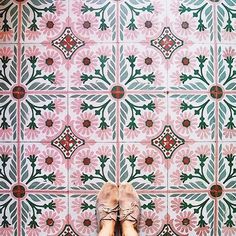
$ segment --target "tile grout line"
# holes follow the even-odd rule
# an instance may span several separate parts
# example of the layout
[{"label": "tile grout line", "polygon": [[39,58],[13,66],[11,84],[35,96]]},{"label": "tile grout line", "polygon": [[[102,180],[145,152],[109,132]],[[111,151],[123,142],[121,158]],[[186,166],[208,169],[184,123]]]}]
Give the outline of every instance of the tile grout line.
[{"label": "tile grout line", "polygon": [[[213,7],[213,32],[214,44],[214,48],[213,52],[214,52],[213,56],[214,60],[214,72],[215,84],[218,85],[218,76],[217,53],[217,30],[216,26],[217,22],[216,13],[216,4],[214,4]],[[219,113],[218,108],[219,110],[218,103],[218,97],[215,102],[216,109],[215,130],[215,169],[215,183],[217,186],[218,182],[218,167],[219,159],[218,161],[219,155],[219,150],[218,141],[219,143],[218,137],[219,133],[218,130],[218,126],[219,118],[218,120]],[[213,232],[215,236],[219,235],[218,234],[218,230],[217,232],[218,226],[218,200],[216,197],[214,205],[214,230]]]},{"label": "tile grout line", "polygon": [[[22,42],[23,45],[36,45],[40,46],[49,45],[51,44],[48,42],[39,43],[37,42]],[[149,43],[142,41],[125,41],[123,42],[118,42],[121,44],[146,44],[146,45]],[[106,41],[108,42],[100,41],[96,41],[96,44],[114,44],[114,42],[112,41]],[[234,46],[236,45],[236,43],[233,42],[229,43],[225,42],[221,42],[221,45],[225,45]],[[208,45],[211,43],[207,42],[205,43],[203,42],[199,43],[193,43],[196,45]],[[87,44],[93,45],[94,43],[94,41],[88,41]],[[17,43],[13,42],[8,42],[8,45],[14,45]],[[191,43],[186,42],[185,45],[191,46],[193,44]],[[5,43],[0,42],[0,45],[5,45]]]},{"label": "tile grout line", "polygon": [[[117,98],[116,105],[117,105],[116,110],[117,121],[116,122],[116,145],[116,182],[119,186],[120,180],[120,139],[120,131],[119,133],[120,125],[120,121],[119,116],[120,110],[119,112],[120,107],[119,105],[120,103],[118,99]],[[119,23],[119,1],[117,1],[116,4],[116,45],[116,81],[117,85],[120,84],[120,52],[119,31],[120,30]]]},{"label": "tile grout line", "polygon": [[[117,119],[116,124],[116,165],[115,169],[116,173],[116,182],[119,186],[120,180],[120,131],[119,133],[120,125],[120,115],[119,117],[120,109],[120,105],[119,107],[120,102],[118,98],[116,104],[117,105],[116,110]],[[119,1],[117,1],[116,4],[116,27],[116,51],[116,78],[117,82],[115,83],[120,84],[120,50],[119,33],[120,29],[119,24],[119,12],[120,10],[119,5]],[[120,229],[120,227],[116,227],[117,229],[115,233],[115,235],[119,235],[121,234]]]},{"label": "tile grout line", "polygon": [[[136,191],[141,194],[147,194],[145,193],[154,194],[169,194],[167,193],[176,194],[180,194],[184,193],[187,194],[198,193],[205,194],[209,194],[209,190],[207,189],[201,190],[203,189],[175,189],[167,190],[169,189],[162,190],[164,189],[157,190],[137,189]],[[68,194],[68,191],[66,190],[41,190],[34,189],[30,190],[26,190],[25,193],[30,194],[34,193],[47,194],[49,193],[54,194]],[[70,190],[70,194],[96,194],[100,191],[98,190],[87,190],[79,189],[77,190]],[[8,190],[0,190],[0,193],[3,194],[3,193],[7,194],[11,194],[12,192],[10,189]],[[227,193],[234,193],[235,191],[235,189],[233,188],[231,189],[225,189],[224,192]]]},{"label": "tile grout line", "polygon": [[[68,168],[69,166],[69,159],[66,160],[67,164],[66,168],[67,172],[67,215],[71,214],[70,213],[70,197],[69,199],[70,191],[70,183],[69,179],[70,181],[69,175],[70,177],[70,168]],[[70,110],[69,107],[69,90],[70,84],[69,80],[70,76],[70,66],[67,70],[67,118],[65,119],[68,119],[70,113],[69,110]],[[68,11],[67,18],[69,18],[70,4],[70,2],[72,1],[68,0],[68,4],[67,5]],[[67,219],[67,224],[69,224],[69,220],[67,217],[66,221]]]},{"label": "tile grout line", "polygon": [[[166,69],[167,73],[167,91],[166,100],[167,104],[166,108],[167,110],[166,109],[167,115],[166,113],[167,125],[169,122],[168,112],[169,108],[169,67],[168,65]],[[167,197],[167,209],[166,207],[167,211],[166,214],[169,215],[169,193],[170,195],[169,188],[169,183],[168,178],[169,180],[169,161],[167,161],[167,168],[166,172],[167,182],[167,193],[166,191]],[[168,5],[167,0],[165,2],[165,13],[166,17],[165,22],[167,27],[167,9]],[[167,222],[165,223],[169,224],[169,217],[167,217]]]},{"label": "tile grout line", "polygon": [[[22,5],[20,1],[18,4],[18,10],[19,14],[18,21],[19,19],[18,26],[18,32],[17,51],[17,85],[20,86],[21,82],[21,44],[22,22]],[[18,186],[21,182],[20,180],[21,158],[20,143],[21,137],[20,139],[21,132],[21,128],[20,109],[20,101],[18,98],[17,105],[17,182]],[[18,211],[17,226],[18,236],[21,236],[21,200],[19,197],[17,200],[17,213]]]},{"label": "tile grout line", "polygon": [[[189,94],[194,94],[192,95],[198,94],[203,95],[201,94],[208,95],[211,93],[208,91],[194,91],[194,92],[191,90],[175,90],[177,91],[171,90],[170,91],[164,90],[130,90],[125,92],[127,93],[125,94],[138,94],[136,93],[143,94],[168,94],[166,93],[171,94],[169,93],[176,94],[180,94],[184,93]],[[37,90],[33,91],[27,91],[26,94],[29,95],[55,95],[59,94],[61,95],[74,94],[78,95],[85,94],[94,94],[94,91],[90,91],[80,90],[76,91],[72,90],[73,91],[67,90],[69,91],[61,90],[48,90],[50,91],[41,90],[35,91]],[[96,91],[96,94],[109,94],[110,96],[111,92],[108,90],[106,91]],[[11,95],[13,93],[10,91],[1,91],[1,94],[7,95]],[[235,94],[235,92],[233,91],[224,91],[224,94]]]}]

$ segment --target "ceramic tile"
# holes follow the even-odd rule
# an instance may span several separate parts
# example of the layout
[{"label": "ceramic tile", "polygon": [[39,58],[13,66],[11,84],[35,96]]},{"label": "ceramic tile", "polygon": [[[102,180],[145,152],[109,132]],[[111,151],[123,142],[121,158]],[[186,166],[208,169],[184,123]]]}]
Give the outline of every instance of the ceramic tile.
[{"label": "ceramic tile", "polygon": [[32,90],[27,92],[25,97],[21,99],[20,106],[20,112],[21,126],[20,139],[23,141],[32,141],[37,142],[39,141],[49,143],[55,139],[63,133],[63,131],[68,124],[69,117],[67,114],[67,106],[66,95],[55,94],[51,94],[51,92],[47,91],[44,93],[40,92],[39,94],[36,90]]},{"label": "ceramic tile", "polygon": [[68,61],[69,81],[69,89],[76,92],[77,90],[89,92],[96,94],[96,92],[111,90],[115,83],[117,83],[117,63],[116,59],[117,53],[117,45],[110,43],[104,44],[92,43],[88,43],[81,47],[81,49],[73,55],[72,59]]},{"label": "ceramic tile", "polygon": [[18,21],[20,9],[18,4],[12,0],[8,1],[2,1],[0,7],[1,11],[0,28],[1,26],[0,40],[1,38],[0,43],[6,44],[4,43],[13,43],[17,42],[20,38],[19,32],[18,29]]},{"label": "ceramic tile", "polygon": [[147,43],[122,43],[119,50],[120,54],[120,68],[119,81],[123,86],[125,91],[150,90],[158,90],[158,91],[166,89],[167,85],[167,71],[165,67],[161,63],[163,58],[161,53],[154,47]]},{"label": "ceramic tile", "polygon": [[[176,228],[179,229],[179,233],[188,233],[188,235],[194,235],[202,233],[209,234],[228,235],[228,232],[234,232],[233,223],[234,225],[234,217],[231,211],[232,202],[234,198],[234,184],[233,163],[235,156],[235,143],[224,142],[216,145],[212,143],[197,143],[196,149],[192,150],[187,149],[183,149],[178,152],[171,162],[169,172],[170,186],[168,198],[169,198],[169,213],[173,218],[175,220]],[[188,224],[184,224],[183,219],[188,219]]]},{"label": "ceramic tile", "polygon": [[109,42],[117,42],[117,33],[118,35],[117,26],[118,22],[117,21],[118,14],[117,5],[117,1],[99,0],[97,1],[69,0],[69,15],[71,19],[75,26],[76,33],[87,42],[100,42],[104,43]]},{"label": "ceramic tile", "polygon": [[96,197],[103,184],[108,181],[116,183],[130,182],[136,190],[141,201],[141,218],[139,226],[139,236],[159,235],[236,236],[235,194],[236,112],[236,92],[235,88],[236,65],[235,0],[162,0],[111,0],[2,0],[0,4],[0,199],[1,203],[0,218],[0,235],[39,236],[50,235],[97,235],[96,207]]},{"label": "ceramic tile", "polygon": [[99,190],[105,182],[116,182],[117,177],[116,168],[117,170],[116,152],[117,152],[115,144],[102,144],[92,144],[86,145],[72,156],[70,164],[69,173],[69,186],[71,190],[95,190],[98,192]]},{"label": "ceramic tile", "polygon": [[119,16],[119,20],[120,24],[119,23],[120,30],[119,37],[120,41],[127,42],[140,42],[149,41],[149,40],[159,36],[161,34],[162,28],[165,19],[165,15],[166,10],[165,6],[165,2],[161,1],[140,1],[132,0],[130,1],[121,1],[119,5],[120,12]]},{"label": "ceramic tile", "polygon": [[213,98],[209,94],[199,93],[200,94],[195,93],[191,93],[181,94],[183,93],[175,94],[171,94],[168,100],[168,112],[169,118],[175,132],[186,141],[210,141],[215,139],[216,133],[216,108],[217,104]]},{"label": "ceramic tile", "polygon": [[69,199],[69,214],[67,218],[67,224],[64,229],[64,234],[69,233],[73,235],[78,235],[82,233],[82,234],[87,235],[93,235],[93,236],[97,235],[97,223],[95,214],[96,198],[97,193],[92,192],[90,193],[86,192],[82,193],[77,193],[72,191],[70,194]]},{"label": "ceramic tile", "polygon": [[120,137],[122,141],[127,142],[139,142],[144,143],[151,144],[153,139],[154,139],[162,133],[167,122],[167,98],[165,94],[150,93],[146,93],[141,91],[138,91],[134,93],[129,93],[124,96],[120,101],[119,105],[120,117]]}]

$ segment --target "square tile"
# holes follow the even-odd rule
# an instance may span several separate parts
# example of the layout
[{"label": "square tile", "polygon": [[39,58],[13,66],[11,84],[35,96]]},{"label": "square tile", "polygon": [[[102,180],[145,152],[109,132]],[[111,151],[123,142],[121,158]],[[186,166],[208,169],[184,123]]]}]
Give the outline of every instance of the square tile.
[{"label": "square tile", "polygon": [[120,149],[120,165],[119,169],[120,177],[120,182],[131,182],[134,187],[138,190],[142,190],[146,191],[153,190],[161,190],[166,189],[167,185],[167,171],[164,158],[160,151],[149,145],[145,145],[140,143],[130,143],[126,144],[121,144]]},{"label": "square tile", "polygon": [[207,193],[175,193],[169,195],[169,203],[168,212],[170,216],[173,227],[171,231],[178,235],[178,234],[191,235],[191,236],[203,234],[211,234],[215,233],[215,228],[214,215],[216,212],[214,199],[211,199]]},{"label": "square tile", "polygon": [[147,93],[142,91],[138,92],[135,91],[135,93],[128,93],[121,99],[119,104],[120,120],[120,137],[122,141],[127,142],[140,142],[144,143],[151,144],[151,140],[157,137],[163,131],[165,124],[167,120],[167,98],[165,94],[159,94],[155,91],[151,93],[150,91]]},{"label": "square tile", "polygon": [[168,65],[168,90],[181,91],[181,93],[186,93],[190,91],[206,93],[210,92],[212,85],[215,84],[215,76],[214,55],[218,52],[215,52],[213,46],[210,44],[187,44],[176,50],[168,62],[167,67]]},{"label": "square tile", "polygon": [[215,167],[216,169],[215,162],[216,160],[215,155],[217,155],[217,151],[214,143],[206,142],[201,143],[199,142],[191,143],[186,143],[176,150],[173,156],[168,162],[168,187],[171,191],[171,189],[186,190],[206,191],[211,184],[215,182]]},{"label": "square tile", "polygon": [[77,0],[75,1],[69,0],[69,7],[70,17],[75,26],[76,33],[87,42],[116,42],[117,38],[118,30],[117,32],[118,23],[117,19],[119,12],[118,14],[117,1],[110,1],[106,0],[102,1],[87,1]]},{"label": "square tile", "polygon": [[161,34],[163,22],[164,22],[166,9],[165,8],[165,3],[162,1],[153,1],[155,0],[147,1],[141,1],[129,0],[131,1],[120,2],[119,7],[119,23],[120,21],[119,27],[120,31],[119,36],[119,41],[124,42],[141,42],[148,41],[156,37],[156,38]]},{"label": "square tile", "polygon": [[186,141],[210,141],[215,139],[216,133],[216,108],[217,104],[215,100],[207,94],[194,92],[196,93],[176,94],[171,94],[168,98],[168,113],[170,121],[176,134],[181,137]]},{"label": "square tile", "polygon": [[18,4],[15,2],[11,0],[9,1],[3,1],[0,7],[1,14],[0,21],[0,25],[1,29],[0,36],[1,41],[0,44],[12,43],[16,43],[19,39],[20,38],[19,31],[20,26],[19,26],[18,22],[20,9]]},{"label": "square tile", "polygon": [[165,194],[149,194],[147,193],[143,194],[139,191],[139,195],[141,202],[141,215],[139,227],[139,233],[141,236],[150,235],[160,235],[164,234],[169,231],[168,217],[166,213],[167,211],[167,195]]},{"label": "square tile", "polygon": [[99,191],[104,183],[109,181],[109,182],[117,183],[117,171],[116,173],[117,165],[117,150],[115,144],[111,144],[106,143],[106,144],[97,143],[95,144],[90,144],[81,147],[73,157],[71,161],[71,165],[69,169],[69,186],[71,190],[78,190]]},{"label": "square tile", "polygon": [[88,43],[81,47],[75,54],[71,60],[69,67],[69,84],[70,90],[75,91],[84,91],[92,93],[103,91],[111,90],[115,83],[118,83],[117,78],[117,70],[118,64],[116,59],[117,53],[117,45],[110,43],[104,44],[92,43]]},{"label": "square tile", "polygon": [[28,91],[25,97],[21,100],[20,105],[20,110],[21,130],[20,137],[22,141],[32,141],[36,142],[40,141],[44,142],[49,143],[60,135],[68,124],[68,118],[67,103],[66,94],[62,95],[58,94],[52,94],[50,91],[40,92],[39,93],[34,91]]},{"label": "square tile", "polygon": [[[167,0],[167,8],[167,16],[169,21],[168,24],[172,26],[173,32],[181,36],[182,40],[186,43],[197,43],[201,42],[202,44],[213,42],[215,37],[214,32],[214,24],[213,23],[215,11],[215,6],[219,3],[212,1],[196,2],[192,1],[186,2],[188,1],[183,1],[177,0],[173,1]],[[175,18],[169,16],[173,16],[174,14]]]},{"label": "square tile", "polygon": [[93,92],[86,92],[83,94],[74,95],[70,95],[69,100],[69,114],[73,119],[73,124],[75,131],[81,138],[86,140],[85,143],[102,142],[115,142],[117,137],[117,118],[118,120],[117,111],[117,101],[111,96],[110,92],[103,92],[99,93]]},{"label": "square tile", "polygon": [[58,38],[69,24],[70,18],[69,19],[68,5],[67,1],[61,0],[54,0],[52,1],[41,1],[26,3],[28,2],[22,2],[19,6],[21,9],[22,18],[21,21],[22,42],[29,43],[40,43],[47,42],[52,39]]},{"label": "square tile", "polygon": [[124,90],[128,91],[139,90],[163,90],[167,88],[166,68],[161,65],[162,57],[161,53],[154,47],[147,43],[125,43],[120,45],[120,50],[119,48],[120,56],[120,83],[124,86]]},{"label": "square tile", "polygon": [[68,187],[67,176],[70,160],[67,160],[61,152],[57,149],[48,145],[36,143],[32,143],[28,144],[22,144],[21,149],[21,161],[20,165],[21,169],[20,173],[21,177],[21,181],[26,187],[30,191],[34,191],[61,190],[65,191]]},{"label": "square tile", "polygon": [[38,44],[25,44],[21,49],[22,56],[21,59],[21,79],[22,87],[24,84],[26,91],[53,91],[58,90],[62,91],[67,89],[67,80],[68,72],[64,72],[67,70],[66,65],[67,61],[64,57],[63,53],[58,50],[54,47],[48,44],[44,45]]},{"label": "square tile", "polygon": [[[141,216],[139,226],[139,236],[159,235],[232,236],[236,234],[235,196],[236,110],[236,93],[235,0],[216,1],[196,0],[154,0],[111,0],[2,0],[0,8],[0,200],[2,204],[0,212],[0,235],[32,235],[36,236],[53,235],[97,235],[96,198],[104,183],[113,182],[118,185],[127,181],[136,189],[141,203]],[[117,227],[116,236],[121,231]]]},{"label": "square tile", "polygon": [[75,234],[92,235],[94,236],[97,235],[97,220],[95,214],[96,199],[97,193],[96,194],[91,191],[91,193],[85,192],[87,193],[73,193],[72,191],[69,197],[69,210],[68,221],[67,226],[66,224],[63,232],[66,233],[66,232]]}]

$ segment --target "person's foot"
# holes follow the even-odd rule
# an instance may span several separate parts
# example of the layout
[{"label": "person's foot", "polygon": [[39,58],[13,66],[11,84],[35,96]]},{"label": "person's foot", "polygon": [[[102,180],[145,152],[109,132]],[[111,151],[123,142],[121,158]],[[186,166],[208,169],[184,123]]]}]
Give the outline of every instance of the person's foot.
[{"label": "person's foot", "polygon": [[131,222],[134,226],[136,229],[139,222],[140,214],[140,201],[138,195],[133,187],[130,183],[123,183],[125,184],[121,184],[119,188],[119,196],[120,216],[120,222],[122,223],[126,221]]},{"label": "person's foot", "polygon": [[115,184],[111,183],[105,183],[99,193],[97,197],[96,208],[97,216],[97,220],[99,228],[100,230],[105,222],[110,221],[112,221],[116,222],[119,209],[119,203],[118,199],[119,195],[118,188]]}]

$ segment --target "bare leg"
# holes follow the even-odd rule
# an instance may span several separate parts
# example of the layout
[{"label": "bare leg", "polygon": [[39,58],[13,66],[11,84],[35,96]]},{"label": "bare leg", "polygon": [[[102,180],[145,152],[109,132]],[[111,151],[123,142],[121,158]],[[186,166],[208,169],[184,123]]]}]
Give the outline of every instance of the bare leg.
[{"label": "bare leg", "polygon": [[116,222],[112,220],[102,220],[101,223],[101,229],[98,235],[99,236],[114,236],[115,226],[115,224]]},{"label": "bare leg", "polygon": [[138,236],[138,234],[133,223],[133,222],[128,221],[124,221],[122,224],[122,236]]},{"label": "bare leg", "polygon": [[122,236],[138,236],[137,228],[138,222],[139,224],[140,210],[140,201],[138,195],[135,190],[130,183],[124,183],[120,185],[119,190],[119,195],[120,215],[120,219],[122,230]]},{"label": "bare leg", "polygon": [[119,195],[118,191],[118,187],[115,184],[111,183],[105,183],[101,190],[100,191],[97,198],[97,203],[96,208],[98,224],[98,232],[99,230],[98,236],[114,236],[116,220],[117,220],[117,216],[119,208],[118,205],[119,201],[118,200]]}]

